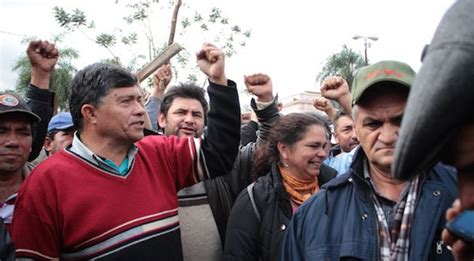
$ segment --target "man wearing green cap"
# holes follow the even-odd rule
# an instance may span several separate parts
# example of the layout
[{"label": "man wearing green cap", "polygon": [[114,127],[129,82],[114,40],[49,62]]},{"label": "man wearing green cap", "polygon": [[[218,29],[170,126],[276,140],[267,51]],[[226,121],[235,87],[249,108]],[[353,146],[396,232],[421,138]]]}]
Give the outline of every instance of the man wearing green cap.
[{"label": "man wearing green cap", "polygon": [[355,155],[349,171],[330,182],[300,208],[291,221],[282,249],[282,260],[334,260],[338,259],[375,260],[453,260],[452,254],[441,241],[441,232],[445,224],[444,214],[458,194],[454,173],[439,165],[424,171],[418,176],[407,181],[396,180],[391,175],[391,166],[394,159],[395,146],[409,91],[416,73],[406,64],[394,61],[383,61],[360,69],[356,74],[353,83],[351,100],[356,133],[361,145]]}]

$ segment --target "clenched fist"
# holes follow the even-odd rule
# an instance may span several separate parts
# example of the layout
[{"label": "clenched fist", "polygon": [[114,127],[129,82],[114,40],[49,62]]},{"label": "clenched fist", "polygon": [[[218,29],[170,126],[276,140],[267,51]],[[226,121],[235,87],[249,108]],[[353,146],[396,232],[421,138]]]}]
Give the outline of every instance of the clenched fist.
[{"label": "clenched fist", "polygon": [[268,75],[259,73],[260,74],[255,74],[248,76],[244,76],[244,82],[246,86],[248,91],[254,95],[257,96],[257,100],[260,102],[269,102],[273,100],[273,90],[271,78]]}]

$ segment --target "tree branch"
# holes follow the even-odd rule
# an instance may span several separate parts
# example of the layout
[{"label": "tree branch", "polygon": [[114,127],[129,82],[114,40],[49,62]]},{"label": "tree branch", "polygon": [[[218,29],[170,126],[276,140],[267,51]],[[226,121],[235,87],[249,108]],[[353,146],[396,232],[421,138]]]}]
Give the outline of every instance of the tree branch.
[{"label": "tree branch", "polygon": [[182,1],[180,0],[176,0],[174,7],[174,9],[172,18],[171,22],[170,33],[168,43],[168,45],[171,45],[174,41],[175,32],[176,30],[177,18],[180,6]]}]

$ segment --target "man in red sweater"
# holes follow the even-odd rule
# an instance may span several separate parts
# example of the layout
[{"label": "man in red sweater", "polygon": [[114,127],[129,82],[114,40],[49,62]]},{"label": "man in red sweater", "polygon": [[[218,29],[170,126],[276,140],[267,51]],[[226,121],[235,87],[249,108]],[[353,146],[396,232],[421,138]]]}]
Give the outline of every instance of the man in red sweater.
[{"label": "man in red sweater", "polygon": [[204,44],[197,57],[199,67],[209,78],[210,110],[208,114],[208,131],[218,138],[213,140],[156,136],[143,137],[145,115],[140,88],[134,76],[124,69],[108,64],[93,64],[78,72],[73,81],[70,103],[70,110],[77,130],[71,146],[51,157],[35,169],[20,190],[12,228],[12,237],[17,249],[17,257],[36,259],[93,259],[182,260],[178,220],[176,191],[209,177],[209,173],[226,173],[231,167],[237,153],[239,141],[240,109],[235,83],[227,79],[224,70],[224,53],[211,44]]}]

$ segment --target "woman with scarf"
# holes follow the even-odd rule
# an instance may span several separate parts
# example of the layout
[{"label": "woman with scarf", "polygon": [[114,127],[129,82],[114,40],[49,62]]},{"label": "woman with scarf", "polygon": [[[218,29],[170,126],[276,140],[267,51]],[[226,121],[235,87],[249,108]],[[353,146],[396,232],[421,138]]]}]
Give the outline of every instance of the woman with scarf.
[{"label": "woman with scarf", "polygon": [[266,143],[258,148],[255,163],[252,174],[260,177],[239,195],[231,212],[227,228],[223,260],[278,260],[278,255],[282,239],[290,219],[298,207],[312,195],[318,191],[320,186],[336,176],[337,172],[323,163],[327,156],[328,136],[324,123],[315,117],[307,114],[293,113],[283,117],[275,124],[271,130]]}]

